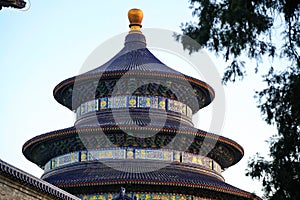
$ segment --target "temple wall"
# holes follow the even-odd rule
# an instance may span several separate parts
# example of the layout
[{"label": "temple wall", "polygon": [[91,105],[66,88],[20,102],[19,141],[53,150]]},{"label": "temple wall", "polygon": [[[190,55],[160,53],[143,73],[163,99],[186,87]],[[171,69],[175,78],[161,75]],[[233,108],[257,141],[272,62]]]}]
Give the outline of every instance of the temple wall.
[{"label": "temple wall", "polygon": [[38,191],[37,189],[26,184],[22,184],[17,181],[16,180],[7,178],[7,177],[0,173],[0,200],[47,200],[51,200],[56,199],[56,198],[52,196],[41,191]]}]

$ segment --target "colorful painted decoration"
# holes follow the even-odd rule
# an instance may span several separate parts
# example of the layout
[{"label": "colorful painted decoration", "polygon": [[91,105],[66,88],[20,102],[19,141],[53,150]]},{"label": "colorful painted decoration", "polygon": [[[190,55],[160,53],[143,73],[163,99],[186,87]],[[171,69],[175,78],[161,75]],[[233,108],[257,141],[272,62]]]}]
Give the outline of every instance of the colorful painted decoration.
[{"label": "colorful painted decoration", "polygon": [[89,160],[88,159],[88,153],[86,151],[82,151],[81,154],[81,162]]},{"label": "colorful painted decoration", "polygon": [[79,106],[76,110],[76,118],[78,119],[81,115],[81,106]]},{"label": "colorful painted decoration", "polygon": [[181,106],[180,110],[182,111],[180,111],[183,115],[187,115],[187,108],[186,104],[181,103],[180,106]]},{"label": "colorful painted decoration", "polygon": [[100,110],[103,110],[108,108],[107,103],[107,98],[101,98],[99,99],[100,101]]},{"label": "colorful painted decoration", "polygon": [[184,152],[182,155],[182,162],[184,163],[195,164],[218,172],[219,173],[221,173],[221,169],[220,165],[211,159],[210,158],[199,155],[196,155]]},{"label": "colorful painted decoration", "polygon": [[167,160],[172,161],[173,159],[173,152],[171,152],[163,150],[153,150],[137,149],[135,152],[135,158],[138,159],[158,160]]},{"label": "colorful painted decoration", "polygon": [[127,159],[133,159],[134,158],[134,154],[133,149],[129,149],[128,151],[127,149]]},{"label": "colorful painted decoration", "polygon": [[87,105],[85,102],[83,105],[82,103],[80,107],[81,107],[80,115],[81,114],[82,115],[86,113],[87,113],[87,107],[86,109]]},{"label": "colorful painted decoration", "polygon": [[107,100],[107,108],[112,108],[112,101],[111,97],[108,97]]},{"label": "colorful painted decoration", "polygon": [[182,109],[183,106],[181,105],[186,105],[178,101],[170,99],[168,99],[168,110],[179,113],[183,114],[186,113],[186,106],[184,106],[185,110],[184,112]]},{"label": "colorful painted decoration", "polygon": [[136,107],[137,99],[136,101],[137,97],[133,95],[134,96],[127,96],[127,106],[130,108],[135,108]]},{"label": "colorful painted decoration", "polygon": [[102,160],[113,159],[113,154],[111,150],[104,150],[100,151],[94,150],[96,151],[90,151],[88,152],[88,156],[89,160]]},{"label": "colorful painted decoration", "polygon": [[171,151],[164,151],[163,154],[163,160],[166,160],[173,161],[173,152]]},{"label": "colorful painted decoration", "polygon": [[174,161],[179,162],[180,162],[180,152],[176,151],[175,153],[174,151]]},{"label": "colorful painted decoration", "polygon": [[80,161],[78,159],[78,153],[71,153],[69,154],[68,154],[58,157],[58,164],[61,166],[72,163]]},{"label": "colorful painted decoration", "polygon": [[203,156],[185,152],[176,151],[165,149],[145,149],[135,148],[137,149],[131,148],[117,148],[113,149],[103,149],[88,151],[84,151],[74,152],[67,154],[62,155],[52,159],[44,166],[45,172],[56,167],[65,165],[77,162],[81,162],[97,160],[123,159],[140,159],[151,160],[174,161],[179,162],[196,165],[212,170],[220,174],[221,172],[221,166],[216,162],[210,158]]},{"label": "colorful painted decoration", "polygon": [[150,108],[151,106],[151,98],[147,96],[138,96],[138,107],[145,108]]},{"label": "colorful painted decoration", "polygon": [[213,162],[213,170],[219,173],[220,175],[222,171],[222,170],[220,165],[215,162]]},{"label": "colorful painted decoration", "polygon": [[150,96],[138,96],[133,95],[129,96],[122,96],[104,97],[86,102],[80,105],[76,110],[76,116],[78,120],[84,114],[100,110],[115,108],[153,108],[158,109],[175,112],[182,114],[191,118],[192,116],[192,110],[186,105],[178,101],[172,99],[168,99],[164,97]]},{"label": "colorful painted decoration", "polygon": [[44,168],[45,171],[49,171],[51,168],[51,162],[47,162]]},{"label": "colorful painted decoration", "polygon": [[191,118],[193,114],[191,108],[187,106],[186,112],[187,110],[187,116]]},{"label": "colorful painted decoration", "polygon": [[151,102],[151,108],[158,108],[158,98],[159,97],[155,96],[150,98],[152,99]]},{"label": "colorful painted decoration", "polygon": [[166,98],[162,97],[159,97],[158,100],[158,108],[161,109],[166,110]]},{"label": "colorful painted decoration", "polygon": [[168,99],[168,110],[170,111],[174,111],[175,112],[174,104],[174,100],[170,99]]},{"label": "colorful painted decoration", "polygon": [[[131,197],[135,197],[134,196],[138,199],[143,200],[209,200],[212,198],[205,198],[189,195],[185,195],[169,193],[129,193],[131,192],[127,193],[127,196]],[[110,193],[106,194],[101,194],[83,195],[79,196],[80,199],[85,200],[110,200],[117,197],[120,194],[113,193],[114,194]]]},{"label": "colorful painted decoration", "polygon": [[126,159],[126,150],[124,149],[117,149],[113,151],[114,155],[114,157],[112,158],[117,159]]},{"label": "colorful painted decoration", "polygon": [[51,163],[51,169],[55,168],[57,166],[56,161],[57,163],[56,158],[55,158],[50,161]]},{"label": "colorful painted decoration", "polygon": [[87,112],[90,112],[98,110],[98,106],[96,105],[98,105],[98,101],[95,100],[91,100],[93,101],[90,101],[85,104],[87,104],[86,108],[87,106],[86,110],[87,108]]},{"label": "colorful painted decoration", "polygon": [[122,108],[126,107],[127,103],[127,99],[126,96],[115,96],[110,98],[112,98],[112,108]]}]

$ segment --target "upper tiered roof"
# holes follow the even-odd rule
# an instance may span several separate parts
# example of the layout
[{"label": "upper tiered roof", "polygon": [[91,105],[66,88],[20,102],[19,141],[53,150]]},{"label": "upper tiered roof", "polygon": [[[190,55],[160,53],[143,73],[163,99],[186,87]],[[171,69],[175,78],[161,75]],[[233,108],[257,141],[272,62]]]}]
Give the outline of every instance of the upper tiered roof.
[{"label": "upper tiered roof", "polygon": [[[146,41],[145,37],[140,30],[142,17],[142,12],[134,9],[128,13],[131,29],[125,39],[125,44],[124,48],[106,63],[88,72],[70,78],[63,81],[56,86],[54,90],[54,97],[58,102],[72,110],[76,110],[81,104],[90,100],[98,98],[120,93],[124,95],[143,95],[160,96],[177,100],[184,103],[192,109],[193,113],[206,106],[214,99],[214,91],[209,85],[199,80],[183,74],[167,66],[152,54],[146,46]],[[135,85],[143,85],[147,84],[147,87],[131,88],[133,87],[130,83],[131,79],[135,79]],[[119,87],[116,87],[117,81]]]}]

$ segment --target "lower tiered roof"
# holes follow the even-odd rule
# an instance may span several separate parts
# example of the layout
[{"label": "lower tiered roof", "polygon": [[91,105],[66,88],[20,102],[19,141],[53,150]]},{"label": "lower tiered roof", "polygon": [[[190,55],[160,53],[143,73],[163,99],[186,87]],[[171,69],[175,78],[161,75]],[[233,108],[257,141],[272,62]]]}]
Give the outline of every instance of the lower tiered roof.
[{"label": "lower tiered roof", "polygon": [[[115,160],[117,161],[94,162],[90,162],[73,165],[64,166],[44,174],[42,178],[47,181],[70,192],[75,194],[82,193],[86,194],[115,192],[119,190],[120,185],[126,188],[128,191],[138,193],[148,191],[152,193],[177,193],[202,197],[214,197],[219,196],[225,199],[254,199],[255,195],[249,193],[230,185],[219,179],[208,174],[208,172],[199,170],[190,166],[176,163],[173,163],[160,169],[154,169],[159,164],[154,161]],[[124,170],[117,170],[121,168]]]}]

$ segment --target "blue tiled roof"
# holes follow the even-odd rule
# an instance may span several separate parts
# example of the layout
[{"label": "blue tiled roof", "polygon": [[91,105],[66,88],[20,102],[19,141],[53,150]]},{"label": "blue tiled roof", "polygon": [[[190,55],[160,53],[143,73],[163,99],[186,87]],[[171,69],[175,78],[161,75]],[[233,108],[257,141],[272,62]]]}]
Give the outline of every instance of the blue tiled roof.
[{"label": "blue tiled roof", "polygon": [[126,170],[122,171],[117,170],[108,166],[113,166],[112,163],[92,162],[91,163],[77,164],[72,166],[62,167],[44,175],[42,178],[47,181],[62,188],[83,187],[98,186],[100,193],[101,186],[110,185],[112,188],[114,185],[131,184],[137,185],[131,188],[138,188],[138,185],[152,185],[152,188],[159,187],[162,193],[164,186],[166,186],[167,190],[171,190],[171,187],[177,187],[175,186],[197,188],[199,189],[197,191],[201,194],[201,189],[208,190],[213,193],[218,192],[250,198],[252,194],[235,187],[209,175],[205,174],[205,172],[201,172],[189,169],[188,167],[173,163],[163,168],[156,170],[151,169],[156,164],[151,161],[151,163],[135,163],[130,160],[121,161],[117,161]]},{"label": "blue tiled roof", "polygon": [[[169,81],[183,88],[187,92],[186,96],[197,96],[198,100],[198,108],[194,108],[194,112],[207,105],[214,99],[214,91],[209,85],[199,80],[183,74],[169,67],[163,63],[150,52],[147,48],[143,40],[144,36],[136,33],[127,35],[124,48],[106,63],[92,70],[65,80],[56,86],[54,90],[54,96],[57,101],[63,105],[71,109],[76,109],[75,107],[86,101],[93,99],[95,96],[95,90],[101,94],[100,96],[111,95],[111,86],[115,86],[111,82],[122,79],[129,79],[133,77],[138,78],[142,77],[147,80],[152,80],[150,81],[161,79],[165,81]],[[76,97],[74,99],[73,92],[73,91],[79,90]],[[192,92],[188,93],[186,87],[190,87]],[[93,94],[89,94],[91,89]]]},{"label": "blue tiled roof", "polygon": [[[23,149],[23,153],[26,158],[39,165],[42,166],[49,160],[54,157],[67,153],[87,148],[84,145],[97,145],[92,142],[103,142],[102,148],[105,148],[107,144],[105,139],[100,141],[93,139],[84,142],[83,144],[82,140],[86,134],[92,138],[99,137],[99,133],[103,131],[108,139],[115,140],[117,136],[120,142],[122,137],[122,144],[114,144],[117,145],[122,146],[124,142],[132,138],[131,143],[135,143],[138,138],[132,137],[126,134],[121,130],[131,130],[132,126],[124,123],[124,126],[118,126],[108,123],[100,126],[87,124],[55,131],[40,135],[33,138],[24,144]],[[195,136],[191,145],[187,139],[185,142],[189,143],[191,149],[199,150],[202,145],[201,141],[203,141],[205,137],[208,146],[211,142],[216,142],[215,146],[208,155],[213,159],[219,162],[224,169],[238,162],[243,156],[243,148],[233,141],[227,138],[203,131],[190,126],[178,123],[172,123],[167,120],[163,127],[154,125],[146,126],[142,126],[138,129],[134,128],[135,132],[139,131],[144,132],[153,130],[158,133],[152,137],[160,137],[168,146],[168,142],[172,141],[177,133],[182,133],[177,139],[185,137],[188,138],[192,138]],[[145,145],[152,145],[151,142],[156,141],[149,137],[144,140]],[[186,150],[184,140],[182,140],[176,148],[180,148],[182,147]],[[37,156],[36,152],[40,152]]]},{"label": "blue tiled roof", "polygon": [[184,75],[179,72],[167,66],[163,63],[150,52],[146,47],[146,42],[144,34],[135,33],[133,34],[129,34],[126,36],[124,48],[111,59],[111,60],[95,69],[83,74],[78,76],[83,76],[102,73],[121,72],[133,71],[146,72],[153,72],[173,74],[180,75]]},{"label": "blue tiled roof", "polygon": [[146,48],[128,50],[126,45],[122,50],[107,63],[97,68],[86,73],[82,74],[82,76],[91,75],[101,73],[125,72],[131,71],[132,72],[150,72],[165,73],[183,76],[180,72],[174,70],[167,66],[163,63],[157,58]]}]

